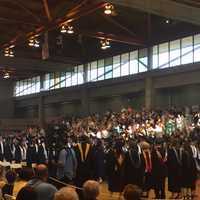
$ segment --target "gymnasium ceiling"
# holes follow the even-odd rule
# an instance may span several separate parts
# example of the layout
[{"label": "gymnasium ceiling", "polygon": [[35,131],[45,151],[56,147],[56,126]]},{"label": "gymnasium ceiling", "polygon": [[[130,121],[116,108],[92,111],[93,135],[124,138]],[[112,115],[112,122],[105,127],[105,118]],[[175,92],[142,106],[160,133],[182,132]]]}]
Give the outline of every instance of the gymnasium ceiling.
[{"label": "gymnasium ceiling", "polygon": [[[149,46],[158,43],[200,32],[200,2],[197,0],[119,0],[107,0],[106,2],[99,0],[0,0],[0,44],[1,48],[0,65],[0,75],[7,71],[12,73],[14,79],[19,79],[40,74],[45,72],[60,71],[70,66],[113,55],[132,50]],[[41,45],[44,41],[44,34],[48,31],[49,51],[50,55],[47,60],[41,62],[42,56],[42,48],[33,48],[28,46],[28,37],[38,34]],[[60,34],[60,25],[66,21],[73,25],[75,31],[74,35]],[[14,50],[15,54],[15,58],[8,58],[3,55],[5,47],[15,44]],[[100,48],[100,38],[107,38],[111,39],[111,48],[104,51]],[[104,14],[104,7],[107,2],[113,3],[115,10],[111,17]],[[163,2],[167,3],[166,6]]]}]

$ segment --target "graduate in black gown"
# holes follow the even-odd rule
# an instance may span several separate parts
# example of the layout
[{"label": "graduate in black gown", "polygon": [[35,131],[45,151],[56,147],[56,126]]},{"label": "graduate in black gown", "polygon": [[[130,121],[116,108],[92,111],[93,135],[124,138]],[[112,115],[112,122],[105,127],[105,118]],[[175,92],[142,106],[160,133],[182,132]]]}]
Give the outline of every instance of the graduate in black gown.
[{"label": "graduate in black gown", "polygon": [[35,138],[31,138],[33,139],[29,142],[27,150],[27,166],[32,167],[32,164],[36,164],[38,161],[38,146],[36,142]]},{"label": "graduate in black gown", "polygon": [[107,167],[106,167],[108,171],[107,170],[108,182],[108,188],[110,192],[122,192],[122,191],[124,187],[124,179],[125,155],[122,149],[123,145],[121,142],[122,141],[117,141],[114,148],[110,150],[108,154],[107,153],[107,157],[106,161]]},{"label": "graduate in black gown", "polygon": [[81,141],[82,142],[78,143],[75,149],[76,156],[78,167],[77,165],[76,177],[76,181],[75,179],[76,186],[82,187],[83,183],[87,180],[95,178],[94,177],[94,164],[95,166],[94,150],[90,143],[89,142],[87,136],[82,136]]},{"label": "graduate in black gown", "polygon": [[97,144],[95,146],[95,179],[101,183],[103,180],[105,176],[105,154],[103,145],[101,140],[97,140]]},{"label": "graduate in black gown", "polygon": [[38,147],[37,162],[39,164],[47,164],[48,162],[48,153],[45,141],[43,137],[39,139],[41,140],[40,141]]},{"label": "graduate in black gown", "polygon": [[56,144],[56,141],[53,141],[51,146],[49,147],[48,160],[48,164],[49,174],[50,176],[55,178],[56,177],[57,167],[58,155],[59,151],[58,153],[58,148]]},{"label": "graduate in black gown", "polygon": [[141,147],[135,142],[131,140],[129,143],[129,149],[125,156],[125,168],[124,173],[125,181],[125,185],[131,184],[139,186],[141,188],[143,187],[144,181],[144,175],[145,171],[144,160],[142,154]]},{"label": "graduate in black gown", "polygon": [[6,139],[5,146],[5,150],[4,148],[5,152],[4,151],[5,160],[8,162],[12,162],[13,158],[12,151],[12,147],[11,138],[10,137]]},{"label": "graduate in black gown", "polygon": [[166,165],[167,159],[167,150],[163,143],[159,140],[157,140],[152,151],[152,171],[153,187],[155,192],[156,198],[157,199],[165,199],[166,195],[165,194],[165,185],[167,173],[167,163]]},{"label": "graduate in black gown", "polygon": [[17,139],[15,141],[15,146],[14,157],[15,163],[21,163],[22,159],[21,151],[20,146],[20,141],[21,140]]},{"label": "graduate in black gown", "polygon": [[197,177],[197,172],[195,160],[193,156],[192,150],[189,142],[187,140],[184,144],[183,148],[182,159],[182,181],[183,195],[186,199],[187,198],[191,197],[194,192],[196,188],[195,189]]},{"label": "graduate in black gown", "polygon": [[180,198],[181,194],[180,195],[181,190],[182,174],[182,151],[180,141],[179,141],[176,139],[175,138],[173,142],[171,142],[171,145],[168,150],[167,164],[168,170],[168,189],[171,193],[172,191],[172,198]]},{"label": "graduate in black gown", "polygon": [[4,159],[5,149],[5,145],[3,139],[3,138],[4,137],[0,136],[0,161],[3,161]]},{"label": "graduate in black gown", "polygon": [[140,144],[142,149],[142,154],[144,162],[145,169],[144,180],[144,184],[143,189],[144,193],[144,197],[147,197],[148,199],[150,189],[154,188],[153,187],[153,183],[152,170],[153,165],[152,167],[152,155],[151,146],[148,142],[144,141],[143,140]]}]

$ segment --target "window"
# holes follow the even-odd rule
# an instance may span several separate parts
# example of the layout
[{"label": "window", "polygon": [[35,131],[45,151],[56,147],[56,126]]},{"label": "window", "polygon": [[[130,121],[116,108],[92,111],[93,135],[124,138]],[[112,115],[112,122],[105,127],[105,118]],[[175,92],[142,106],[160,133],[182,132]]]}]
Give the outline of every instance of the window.
[{"label": "window", "polygon": [[40,92],[40,76],[37,76],[36,78],[36,82],[35,91],[36,93]]},{"label": "window", "polygon": [[155,69],[159,67],[158,62],[158,45],[154,46],[153,47],[153,67],[152,65],[153,69]]},{"label": "window", "polygon": [[40,77],[38,76],[36,77],[35,77],[23,80],[17,81],[15,87],[15,91],[14,95],[17,96],[21,96],[35,93],[40,92]]},{"label": "window", "polygon": [[66,76],[65,78],[66,73],[65,72],[61,72],[60,81],[60,88],[66,87],[65,86],[65,80]]},{"label": "window", "polygon": [[78,73],[78,67],[74,67],[73,69],[75,70],[72,72],[72,84],[73,86],[78,84],[78,75],[77,77]]},{"label": "window", "polygon": [[54,76],[55,74],[55,81],[54,79],[55,87],[53,88],[57,89],[60,88],[60,73],[59,72],[55,72]]},{"label": "window", "polygon": [[31,85],[32,83],[31,78],[27,80],[27,94],[31,94]]},{"label": "window", "polygon": [[15,91],[15,96],[18,96],[20,91],[20,82],[18,81],[16,82]]},{"label": "window", "polygon": [[196,35],[194,37],[194,62],[200,62],[200,34]]},{"label": "window", "polygon": [[130,52],[130,74],[134,74],[138,73],[138,64],[139,66],[138,59],[138,51],[132,51],[134,52]]},{"label": "window", "polygon": [[66,82],[65,80],[66,87],[70,87],[72,85],[71,82],[71,74],[72,76],[71,72],[66,72]]},{"label": "window", "polygon": [[121,67],[120,62],[120,55],[116,56],[114,56],[113,59],[113,78],[121,77],[120,76]]},{"label": "window", "polygon": [[171,41],[170,44],[170,67],[171,67],[175,66],[180,65],[180,40],[174,40],[176,41]]},{"label": "window", "polygon": [[121,57],[121,76],[124,76],[129,75],[129,53],[124,53],[126,54],[122,54]]},{"label": "window", "polygon": [[109,79],[112,78],[112,69],[113,65],[112,67],[113,62],[112,57],[110,58],[105,59],[105,79]]},{"label": "window", "polygon": [[169,67],[169,44],[168,42],[166,43],[160,44],[158,48],[159,48],[159,53],[158,57],[159,55],[159,61],[158,59],[159,64],[159,68],[165,68]]},{"label": "window", "polygon": [[189,37],[183,38],[181,41],[182,46],[181,51],[181,64],[184,64],[193,63],[193,37],[191,36]]},{"label": "window", "polygon": [[50,74],[45,74],[44,83],[44,88],[45,90],[49,90],[50,84]]},{"label": "window", "polygon": [[[74,86],[81,84],[85,82],[97,81],[135,74],[142,72],[145,72],[149,69],[148,64],[148,48],[136,50],[129,53],[124,53],[116,56],[98,60],[82,65],[72,67],[66,72],[61,72],[47,73],[40,81],[40,76],[34,77],[27,79],[18,81],[15,83],[14,94],[15,96],[19,96],[31,94],[36,93],[41,91],[41,84],[45,90],[55,89]],[[152,65],[152,69],[163,68],[171,67],[195,62],[200,62],[200,34],[197,35],[186,37],[172,41],[159,44],[152,47]]]},{"label": "window", "polygon": [[79,65],[78,68],[78,84],[83,84],[84,82],[84,66],[83,65]]},{"label": "window", "polygon": [[88,63],[87,66],[87,82],[90,82],[91,80],[91,72],[90,63]]},{"label": "window", "polygon": [[148,62],[147,55],[147,48],[139,50],[139,72],[143,72],[147,71],[147,66]]},{"label": "window", "polygon": [[[35,86],[36,86],[36,77],[34,77],[32,78],[32,84],[31,84],[31,93],[36,93],[36,87]],[[24,84],[24,91],[26,90],[26,85]],[[24,82],[24,83],[26,83]]]},{"label": "window", "polygon": [[50,88],[48,89],[54,89],[54,84],[55,86],[54,79],[54,73],[50,73]]},{"label": "window", "polygon": [[95,61],[91,63],[91,81],[97,81],[97,61]]},{"label": "window", "polygon": [[98,60],[98,80],[104,80],[104,72],[105,74],[104,69],[104,59],[100,59],[102,60]]}]

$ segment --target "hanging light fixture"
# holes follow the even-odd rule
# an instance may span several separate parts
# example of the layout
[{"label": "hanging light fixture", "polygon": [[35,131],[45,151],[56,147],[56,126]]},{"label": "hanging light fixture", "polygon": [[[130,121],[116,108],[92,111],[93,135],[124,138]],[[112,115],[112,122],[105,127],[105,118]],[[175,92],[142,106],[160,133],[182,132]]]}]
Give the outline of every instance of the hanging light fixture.
[{"label": "hanging light fixture", "polygon": [[35,39],[35,42],[34,47],[39,47],[40,46],[39,41],[38,39]]},{"label": "hanging light fixture", "polygon": [[5,72],[3,76],[4,79],[9,79],[10,77],[10,76],[9,72]]},{"label": "hanging light fixture", "polygon": [[113,5],[108,3],[108,4],[105,5],[104,14],[109,15],[111,15],[112,14],[114,10],[114,6]]},{"label": "hanging light fixture", "polygon": [[14,57],[14,53],[13,48],[16,46],[12,45],[4,49],[4,56],[9,57]]},{"label": "hanging light fixture", "polygon": [[66,24],[63,24],[61,27],[61,28],[60,32],[63,33],[73,34],[74,32],[74,27]]},{"label": "hanging light fixture", "polygon": [[67,33],[69,34],[73,34],[74,33],[74,29],[73,26],[67,26]]},{"label": "hanging light fixture", "polygon": [[101,49],[104,50],[105,50],[111,47],[110,42],[108,39],[104,39],[100,41],[101,45]]},{"label": "hanging light fixture", "polygon": [[36,48],[40,47],[40,43],[38,39],[37,40],[37,36],[33,36],[35,37],[31,37],[28,42],[28,45],[32,47],[36,47]]},{"label": "hanging light fixture", "polygon": [[28,45],[30,46],[34,46],[34,39],[29,39],[29,41]]},{"label": "hanging light fixture", "polygon": [[67,26],[63,25],[61,27],[61,31],[60,32],[62,33],[66,33],[67,32],[66,27]]}]

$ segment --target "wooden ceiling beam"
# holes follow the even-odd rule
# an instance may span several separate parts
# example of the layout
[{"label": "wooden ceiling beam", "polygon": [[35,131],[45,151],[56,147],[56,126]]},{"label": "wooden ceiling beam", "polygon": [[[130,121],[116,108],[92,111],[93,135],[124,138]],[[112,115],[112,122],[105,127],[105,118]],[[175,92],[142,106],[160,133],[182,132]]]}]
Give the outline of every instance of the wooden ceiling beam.
[{"label": "wooden ceiling beam", "polygon": [[39,23],[29,22],[19,20],[13,19],[2,17],[0,17],[0,23],[5,23],[6,22],[16,24],[14,23],[21,24],[22,24],[34,26],[40,26],[40,24]]},{"label": "wooden ceiling beam", "polygon": [[46,15],[50,23],[52,21],[52,17],[49,9],[48,0],[41,0],[43,1],[43,5],[45,10]]},{"label": "wooden ceiling beam", "polygon": [[26,7],[22,2],[18,0],[15,0],[11,2],[13,3],[22,9],[28,14],[34,18],[38,23],[41,23],[42,21],[40,17],[38,17],[38,14],[33,12],[33,11]]},{"label": "wooden ceiling beam", "polygon": [[109,16],[103,15],[105,14],[101,14],[101,15],[105,20],[118,27],[122,30],[129,34],[130,35],[134,36],[135,38],[136,34],[137,33],[135,33],[129,29],[125,26],[120,23],[115,19]]},{"label": "wooden ceiling beam", "polygon": [[[16,36],[16,37],[12,39],[7,43],[3,44],[2,47],[4,48],[13,44],[16,45],[18,41],[19,42],[23,43],[28,38],[32,36],[37,34],[39,35],[47,31],[54,30],[52,29],[57,29],[64,23],[72,23],[72,22],[77,20],[90,14],[101,8],[102,8],[107,4],[102,2],[100,3],[90,4],[83,8],[79,10],[76,10],[71,13],[69,13],[63,17],[58,19],[54,20],[48,24],[47,25],[43,25],[39,27],[33,31],[28,33],[25,35]],[[24,41],[22,39],[20,38],[24,38]]]},{"label": "wooden ceiling beam", "polygon": [[137,37],[128,37],[124,35],[116,34],[118,35],[114,34],[111,34],[100,32],[81,31],[80,33],[83,35],[94,38],[101,39],[107,39],[111,41],[127,44],[135,46],[139,46],[144,47],[146,43],[145,41]]}]

